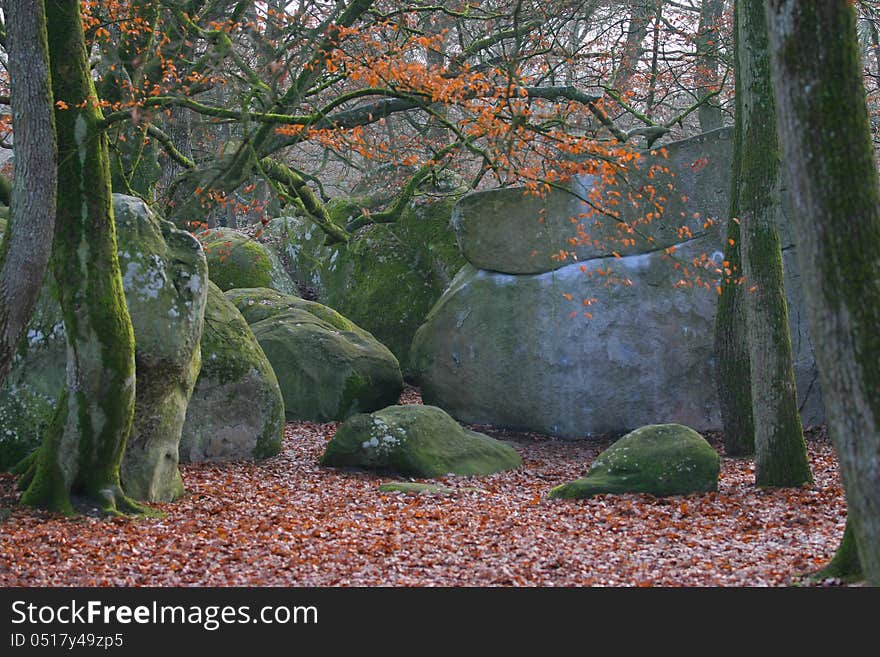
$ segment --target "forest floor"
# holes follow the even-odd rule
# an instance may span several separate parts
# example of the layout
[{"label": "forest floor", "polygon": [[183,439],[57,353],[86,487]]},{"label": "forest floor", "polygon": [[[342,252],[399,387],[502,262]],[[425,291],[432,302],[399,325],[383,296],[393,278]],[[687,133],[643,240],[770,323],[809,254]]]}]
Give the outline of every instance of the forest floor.
[{"label": "forest floor", "polygon": [[[175,503],[155,505],[167,515],[160,519],[64,517],[18,508],[12,476],[0,474],[0,586],[254,586],[403,585],[506,586],[510,585],[711,586],[772,586],[793,584],[828,561],[843,533],[846,510],[833,447],[821,427],[807,432],[815,484],[796,489],[763,490],[755,488],[753,460],[723,457],[718,493],[658,499],[647,495],[604,496],[578,501],[546,499],[551,487],[582,476],[595,456],[612,441],[563,441],[537,435],[483,430],[512,443],[523,456],[523,468],[482,478],[445,478],[440,481],[456,492],[444,495],[381,493],[377,486],[395,478],[323,468],[317,463],[337,424],[288,423],[281,453],[265,461],[185,465],[181,468],[188,495]],[[404,402],[419,403],[417,391],[405,391]],[[709,435],[710,442],[723,453],[717,435]]]}]

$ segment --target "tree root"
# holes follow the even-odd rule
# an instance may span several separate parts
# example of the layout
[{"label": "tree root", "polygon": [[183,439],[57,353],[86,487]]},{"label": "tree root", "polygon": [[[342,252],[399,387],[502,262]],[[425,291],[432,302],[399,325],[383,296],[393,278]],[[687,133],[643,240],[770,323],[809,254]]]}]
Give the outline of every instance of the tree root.
[{"label": "tree root", "polygon": [[806,578],[810,582],[820,582],[827,579],[838,579],[847,583],[857,582],[864,579],[862,568],[854,535],[852,531],[850,522],[848,519],[842,540],[834,556],[827,566]]},{"label": "tree root", "polygon": [[94,497],[99,501],[101,511],[104,515],[117,516],[164,517],[163,513],[146,505],[138,503],[125,495],[120,486],[108,486],[108,487],[100,489]]},{"label": "tree root", "polygon": [[26,489],[32,481],[36,472],[39,453],[39,448],[30,453],[20,461],[11,469],[11,473],[20,476],[16,484],[16,489],[22,491]]}]

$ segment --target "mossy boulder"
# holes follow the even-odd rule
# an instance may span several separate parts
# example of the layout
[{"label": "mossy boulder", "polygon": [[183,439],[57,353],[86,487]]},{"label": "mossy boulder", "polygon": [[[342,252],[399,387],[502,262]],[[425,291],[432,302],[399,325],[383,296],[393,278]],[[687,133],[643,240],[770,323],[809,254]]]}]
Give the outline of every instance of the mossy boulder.
[{"label": "mossy boulder", "polygon": [[268,288],[246,288],[230,290],[225,293],[227,298],[233,303],[248,323],[253,324],[284,313],[290,310],[304,310],[333,326],[339,330],[359,333],[366,337],[373,338],[370,334],[333,309],[314,301],[306,300],[296,296],[284,294]]},{"label": "mossy boulder", "polygon": [[201,344],[202,368],[188,407],[180,445],[180,457],[182,461],[194,462],[267,457],[279,452],[285,420],[283,397],[271,365],[244,318],[216,285],[210,282]]},{"label": "mossy boulder", "polygon": [[288,294],[297,292],[296,286],[283,267],[277,256],[270,248],[240,232],[226,228],[204,230],[196,235],[204,247],[208,262],[210,279],[224,291],[233,288],[266,287]]},{"label": "mossy boulder", "polygon": [[646,493],[658,496],[683,495],[717,490],[720,462],[719,455],[698,432],[679,424],[647,425],[629,433],[599,455],[584,478],[554,488],[549,495],[554,498],[587,498],[599,494]]},{"label": "mossy boulder", "polygon": [[287,418],[291,420],[312,420],[319,421],[342,420],[353,414],[372,411],[396,402],[404,386],[398,361],[390,351],[370,334],[321,304],[310,304],[294,297],[285,309],[280,301],[275,313],[250,326],[276,373],[284,399]]},{"label": "mossy boulder", "polygon": [[[200,369],[200,343],[207,292],[207,265],[200,245],[191,235],[156,217],[140,199],[116,194],[114,200],[119,259],[126,299],[135,334],[137,390],[134,422],[121,468],[122,482],[128,494],[139,499],[166,501],[180,495],[184,491],[178,470],[178,447],[188,401]],[[7,469],[40,444],[66,378],[66,338],[60,310],[51,290],[51,277],[41,292],[37,307],[14,360],[13,368],[0,393],[0,469]]]},{"label": "mossy boulder", "polygon": [[406,476],[432,478],[449,474],[464,475],[486,475],[515,468],[521,465],[520,455],[507,444],[463,427],[441,409],[432,406],[410,405],[390,406],[371,414],[359,414],[343,423],[327,446],[321,461],[323,465],[338,467],[351,467],[395,473]]},{"label": "mossy boulder", "polygon": [[0,471],[10,469],[39,445],[53,415],[57,398],[64,386],[66,371],[66,336],[59,306],[55,300],[49,285],[43,285],[26,333],[13,360],[12,368],[0,389]]},{"label": "mossy boulder", "polygon": [[[432,307],[464,263],[449,223],[457,195],[429,201],[420,199],[410,204],[396,223],[371,225],[358,232],[349,244],[324,245],[324,234],[307,219],[296,217],[275,219],[270,223],[267,235],[274,240],[289,271],[298,284],[312,288],[321,302],[335,309],[372,334],[390,349],[406,368],[413,335]],[[328,204],[328,210],[336,222],[343,224],[361,215],[360,205],[341,198]]]},{"label": "mossy boulder", "polygon": [[207,294],[208,272],[204,252],[192,235],[157,217],[140,198],[115,194],[114,207],[120,265],[128,308],[132,319],[136,344],[136,403],[134,420],[121,467],[122,483],[127,493],[137,499],[156,501],[169,501],[180,496],[184,489],[178,469],[178,449],[188,402],[201,367],[200,345]]}]

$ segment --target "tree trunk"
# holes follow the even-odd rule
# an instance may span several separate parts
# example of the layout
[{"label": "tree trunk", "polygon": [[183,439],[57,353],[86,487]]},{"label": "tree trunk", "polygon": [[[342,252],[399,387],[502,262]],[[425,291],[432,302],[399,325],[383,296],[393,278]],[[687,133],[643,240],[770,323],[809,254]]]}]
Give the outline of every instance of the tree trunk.
[{"label": "tree trunk", "polygon": [[632,5],[626,37],[620,61],[610,86],[617,90],[625,99],[628,92],[632,91],[633,81],[638,71],[638,66],[644,53],[643,43],[647,35],[650,12],[653,3],[649,0],[635,0]]},{"label": "tree trunk", "polygon": [[[165,124],[166,130],[170,137],[175,148],[188,159],[193,159],[191,132],[190,110],[179,107],[173,107]],[[185,167],[170,157],[165,157],[161,160],[161,174],[159,186],[164,195],[177,178],[186,171]]]},{"label": "tree trunk", "polygon": [[737,94],[742,118],[739,136],[742,140],[737,189],[741,235],[747,334],[749,349],[751,397],[754,430],[756,483],[760,486],[798,486],[812,480],[799,412],[783,274],[781,244],[778,227],[781,216],[781,167],[770,75],[766,23],[762,0],[739,0],[736,39],[738,81]]},{"label": "tree trunk", "polygon": [[[724,250],[724,273],[721,280],[715,327],[714,346],[716,361],[716,380],[724,434],[725,453],[732,456],[742,456],[754,453],[754,428],[751,399],[751,370],[746,330],[741,253],[741,233],[739,221],[739,174],[743,157],[743,113],[741,98],[737,93],[735,118],[733,163],[731,173],[731,188],[727,237]],[[736,84],[737,90],[742,86],[737,71]],[[735,32],[739,21],[739,11],[735,15]]]},{"label": "tree trunk", "polygon": [[52,261],[67,338],[68,353],[66,390],[61,394],[53,421],[23,483],[27,485],[21,503],[66,513],[73,512],[72,495],[81,496],[90,504],[96,503],[107,513],[144,510],[126,498],[120,486],[119,466],[132,423],[135,398],[134,336],[125,301],[118,261],[113,218],[107,141],[99,125],[102,118],[89,68],[81,21],[79,0],[57,0],[45,3],[54,97],[63,104],[56,112],[59,161],[57,213]]},{"label": "tree trunk", "polygon": [[16,349],[30,319],[48,268],[55,218],[56,172],[55,130],[50,82],[45,17],[42,3],[29,0],[11,0],[6,4],[8,39],[8,60],[15,146],[15,177],[11,203],[11,219],[0,252],[0,383],[9,372]]},{"label": "tree trunk", "polygon": [[780,137],[789,174],[789,190],[795,211],[793,219],[813,341],[830,430],[836,446],[847,497],[851,527],[866,580],[870,585],[880,585],[880,336],[880,187],[874,162],[853,7],[848,0],[766,0]]},{"label": "tree trunk", "polygon": [[[698,95],[702,97],[713,91],[719,86],[718,71],[718,53],[720,49],[719,25],[723,11],[724,0],[703,0],[701,8],[696,44],[696,72],[695,79]],[[705,132],[723,127],[723,115],[716,97],[702,104],[697,112],[701,130]]]},{"label": "tree trunk", "polygon": [[827,566],[812,576],[812,580],[821,580],[829,578],[836,578],[848,582],[854,582],[862,579],[863,575],[857,547],[852,529],[852,523],[848,520],[841,542],[834,556]]}]

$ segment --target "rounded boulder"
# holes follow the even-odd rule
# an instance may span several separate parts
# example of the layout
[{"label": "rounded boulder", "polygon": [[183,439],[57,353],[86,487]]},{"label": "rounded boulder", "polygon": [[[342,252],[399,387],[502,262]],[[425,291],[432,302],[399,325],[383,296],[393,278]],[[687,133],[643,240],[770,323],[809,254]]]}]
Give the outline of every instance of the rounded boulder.
[{"label": "rounded boulder", "polygon": [[658,496],[683,495],[717,490],[720,462],[719,455],[699,433],[685,426],[677,424],[647,425],[629,433],[599,455],[584,478],[554,488],[549,495],[554,498],[586,498],[601,494],[646,493]]}]

